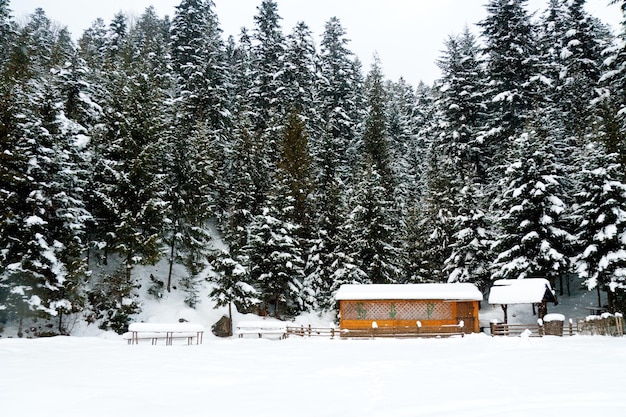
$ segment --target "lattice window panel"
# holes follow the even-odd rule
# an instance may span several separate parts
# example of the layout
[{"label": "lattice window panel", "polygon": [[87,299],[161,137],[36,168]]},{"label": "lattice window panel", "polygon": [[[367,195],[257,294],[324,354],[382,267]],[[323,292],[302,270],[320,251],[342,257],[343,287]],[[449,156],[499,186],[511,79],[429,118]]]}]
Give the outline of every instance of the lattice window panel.
[{"label": "lattice window panel", "polygon": [[451,303],[416,301],[410,302],[406,301],[388,302],[380,302],[359,301],[353,302],[345,303],[342,311],[343,319],[348,320],[444,320],[452,318],[452,307]]}]

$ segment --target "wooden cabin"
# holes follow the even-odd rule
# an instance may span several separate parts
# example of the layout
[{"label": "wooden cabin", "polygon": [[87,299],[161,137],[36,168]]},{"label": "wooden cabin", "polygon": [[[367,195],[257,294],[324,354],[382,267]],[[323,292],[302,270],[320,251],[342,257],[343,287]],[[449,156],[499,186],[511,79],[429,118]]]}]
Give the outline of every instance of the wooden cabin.
[{"label": "wooden cabin", "polygon": [[351,330],[391,327],[414,327],[419,324],[430,327],[456,325],[462,320],[464,324],[463,331],[467,333],[479,332],[479,304],[483,297],[481,293],[473,284],[464,283],[426,284],[383,284],[361,285],[342,285],[338,291],[335,298],[339,303],[340,328]]},{"label": "wooden cabin", "polygon": [[503,315],[504,323],[508,323],[508,315],[507,311],[509,305],[524,304],[531,304],[533,309],[533,314],[537,314],[539,318],[543,319],[544,315],[548,313],[547,303],[551,302],[557,305],[558,301],[549,281],[543,278],[526,278],[524,279],[504,279],[495,281],[489,292],[488,303],[494,305],[500,305],[503,311]]}]

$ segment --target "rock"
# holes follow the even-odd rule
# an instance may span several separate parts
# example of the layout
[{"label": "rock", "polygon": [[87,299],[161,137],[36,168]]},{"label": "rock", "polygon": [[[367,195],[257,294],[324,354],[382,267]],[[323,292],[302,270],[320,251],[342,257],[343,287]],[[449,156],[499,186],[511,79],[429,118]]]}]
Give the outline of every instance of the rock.
[{"label": "rock", "polygon": [[228,316],[223,316],[210,328],[213,334],[218,337],[228,337],[232,336],[232,325],[231,320]]}]

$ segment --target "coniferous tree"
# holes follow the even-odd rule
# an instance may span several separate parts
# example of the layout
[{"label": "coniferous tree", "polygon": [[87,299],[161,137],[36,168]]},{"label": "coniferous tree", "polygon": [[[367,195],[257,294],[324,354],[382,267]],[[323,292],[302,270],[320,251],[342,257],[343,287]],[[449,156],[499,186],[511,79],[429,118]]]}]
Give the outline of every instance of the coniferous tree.
[{"label": "coniferous tree", "polygon": [[187,271],[183,286],[190,295],[187,299],[192,300],[197,276],[206,265],[210,238],[209,220],[214,217],[220,218],[227,206],[226,163],[228,130],[231,124],[228,101],[228,83],[226,54],[212,0],[185,0],[178,6],[171,27],[172,57],[176,87],[181,99],[172,108],[172,128],[169,132],[167,170],[169,188],[167,198],[170,208],[169,228],[166,232],[169,249],[170,273],[168,279],[168,291],[171,283],[171,269],[175,261],[183,262]]},{"label": "coniferous tree", "polygon": [[[165,220],[165,207],[161,152],[161,140],[164,130],[164,122],[162,118],[164,90],[161,85],[161,80],[148,51],[136,48],[138,40],[146,41],[148,35],[135,32],[142,30],[135,26],[128,27],[124,16],[120,14],[112,21],[105,44],[105,67],[107,71],[103,76],[103,126],[93,137],[92,145],[93,157],[90,206],[97,220],[98,233],[96,237],[105,259],[110,254],[116,254],[120,258],[113,261],[122,263],[127,293],[119,296],[124,299],[131,296],[137,278],[132,276],[133,267],[138,264],[154,264],[161,256],[161,233]],[[143,17],[145,23],[152,17],[149,13]],[[117,280],[108,282],[112,286]]]},{"label": "coniferous tree", "polygon": [[248,96],[253,110],[252,121],[255,131],[264,132],[267,136],[267,143],[272,153],[278,150],[274,135],[280,128],[280,121],[286,113],[285,105],[287,101],[284,95],[284,71],[285,39],[281,29],[277,3],[272,0],[263,0],[261,5],[257,7],[258,13],[254,16],[255,28],[253,38],[256,42],[253,46],[253,84]]},{"label": "coniferous tree", "polygon": [[285,53],[285,82],[286,88],[285,92],[286,106],[286,111],[295,111],[303,117],[308,131],[312,132],[316,137],[319,133],[320,125],[317,104],[317,58],[315,45],[310,28],[303,22],[299,22],[288,37]]},{"label": "coniferous tree", "polygon": [[[337,162],[336,167],[338,175],[342,182],[347,182],[350,176],[350,172],[348,155],[356,139],[356,127],[359,121],[354,118],[357,105],[355,101],[355,91],[359,88],[357,76],[354,72],[353,54],[347,47],[348,41],[345,30],[337,18],[331,18],[326,24],[322,37],[319,60],[321,78],[319,88],[320,113],[325,129],[331,128],[331,136],[336,154]],[[317,144],[314,144],[314,150],[316,154],[325,150],[318,150]]]},{"label": "coniferous tree", "polygon": [[535,31],[526,8],[527,0],[490,0],[486,7],[488,16],[478,24],[482,29],[482,35],[485,46],[487,86],[485,93],[488,114],[488,118],[485,129],[489,158],[494,158],[491,167],[499,164],[511,146],[511,138],[520,133],[527,119],[535,98],[536,85],[532,81],[538,73],[537,60],[537,47],[534,35]]},{"label": "coniferous tree", "polygon": [[535,124],[533,129],[520,135],[516,142],[516,156],[506,170],[506,176],[500,181],[504,194],[494,202],[500,216],[497,220],[499,237],[494,244],[495,256],[492,279],[504,278],[511,279],[537,276],[549,279],[553,284],[559,275],[567,272],[574,239],[564,219],[566,213],[568,196],[564,186],[564,170],[556,156],[557,148],[563,139],[558,137],[559,130],[546,128],[547,125]]},{"label": "coniferous tree", "polygon": [[304,274],[304,259],[298,239],[297,226],[291,222],[282,220],[290,209],[290,201],[275,201],[284,199],[280,194],[268,200],[273,206],[263,208],[259,214],[255,215],[248,229],[248,242],[246,248],[246,253],[251,278],[251,282],[260,293],[259,297],[266,312],[278,318],[288,317],[307,308],[314,301],[311,293],[303,288]]},{"label": "coniferous tree", "polygon": [[485,151],[482,145],[482,131],[484,127],[486,113],[485,98],[482,92],[485,81],[481,65],[481,59],[475,38],[467,28],[462,35],[449,38],[446,43],[445,55],[439,60],[439,65],[442,71],[442,77],[439,81],[438,89],[439,93],[435,104],[441,111],[441,120],[436,130],[441,137],[442,142],[437,149],[458,173],[458,178],[464,183],[472,177],[484,181],[488,163],[485,159]]},{"label": "coniferous tree", "polygon": [[472,282],[484,293],[489,286],[491,258],[491,248],[494,238],[487,212],[484,208],[484,197],[481,192],[481,186],[476,183],[471,183],[460,190],[460,196],[458,212],[454,220],[454,233],[450,242],[451,254],[445,261],[444,272],[447,276],[447,282]]},{"label": "coniferous tree", "polygon": [[600,80],[603,90],[602,98],[599,107],[601,126],[599,130],[600,138],[609,153],[618,153],[619,164],[626,165],[626,150],[624,136],[626,121],[625,117],[626,111],[626,42],[626,8],[624,2],[617,1],[611,3],[621,3],[622,16],[621,29],[616,42],[605,49],[602,54],[606,56],[604,70]]},{"label": "coniferous tree", "polygon": [[281,155],[278,165],[279,171],[277,180],[284,184],[286,193],[285,197],[294,204],[288,220],[300,226],[302,237],[306,237],[311,221],[310,195],[313,190],[313,185],[311,171],[311,159],[308,141],[308,136],[303,118],[293,109],[289,114],[286,121],[281,146]]},{"label": "coniferous tree", "polygon": [[228,253],[224,251],[220,251],[211,256],[211,263],[213,270],[213,274],[207,279],[216,285],[209,295],[215,302],[216,307],[228,306],[229,312],[229,317],[232,324],[232,304],[234,303],[244,311],[252,305],[260,303],[256,297],[257,293],[253,286],[249,284],[249,276],[248,271],[238,259],[234,258]]},{"label": "coniferous tree", "polygon": [[393,201],[389,199],[388,190],[382,177],[376,170],[374,162],[366,161],[364,165],[364,171],[350,201],[351,210],[343,228],[343,233],[350,237],[346,251],[360,269],[360,273],[356,273],[352,276],[366,278],[360,283],[396,283],[400,279],[399,252],[395,238],[395,232],[397,228],[397,219],[394,212]]},{"label": "coniferous tree", "polygon": [[89,215],[84,208],[81,192],[82,179],[78,142],[79,129],[63,113],[63,95],[56,78],[65,57],[74,53],[64,30],[56,32],[42,9],[37,9],[13,39],[10,56],[3,69],[4,87],[9,95],[4,96],[2,110],[11,114],[2,113],[2,149],[3,159],[0,189],[3,203],[1,230],[0,303],[10,316],[18,320],[18,333],[21,337],[24,320],[30,316],[58,317],[57,332],[67,333],[62,314],[78,311],[84,303],[79,288],[85,273],[85,263],[82,257],[84,226]]},{"label": "coniferous tree", "polygon": [[626,279],[626,258],[624,249],[626,233],[626,212],[624,208],[626,196],[626,186],[620,178],[622,177],[621,166],[616,162],[617,154],[608,154],[602,145],[589,144],[584,151],[582,168],[577,175],[581,190],[575,197],[576,204],[575,217],[578,221],[577,234],[579,249],[576,259],[577,271],[583,277],[588,288],[601,290],[607,292],[609,308],[614,309],[617,291],[624,291]]}]

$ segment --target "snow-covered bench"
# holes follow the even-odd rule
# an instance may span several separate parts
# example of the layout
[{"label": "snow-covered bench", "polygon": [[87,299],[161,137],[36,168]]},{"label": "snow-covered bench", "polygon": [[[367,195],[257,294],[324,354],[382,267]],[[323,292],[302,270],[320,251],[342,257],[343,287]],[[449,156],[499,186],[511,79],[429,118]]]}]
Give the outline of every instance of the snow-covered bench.
[{"label": "snow-covered bench", "polygon": [[258,335],[258,338],[262,338],[265,335],[277,336],[281,339],[286,338],[287,327],[284,322],[260,320],[258,321],[244,321],[238,322],[234,332],[239,338],[243,338],[244,335],[252,334],[253,335]]},{"label": "snow-covered bench", "polygon": [[156,345],[159,339],[165,340],[165,345],[172,345],[174,339],[187,339],[187,345],[192,344],[195,338],[196,344],[202,344],[204,330],[204,326],[199,324],[187,323],[132,323],[129,327],[129,331],[123,335],[124,339],[128,340],[128,344],[138,344],[140,340],[151,340],[151,345]]}]

